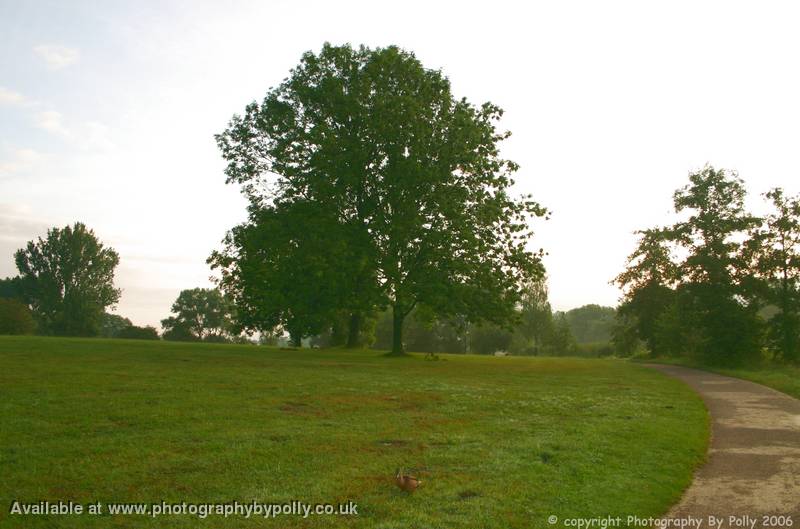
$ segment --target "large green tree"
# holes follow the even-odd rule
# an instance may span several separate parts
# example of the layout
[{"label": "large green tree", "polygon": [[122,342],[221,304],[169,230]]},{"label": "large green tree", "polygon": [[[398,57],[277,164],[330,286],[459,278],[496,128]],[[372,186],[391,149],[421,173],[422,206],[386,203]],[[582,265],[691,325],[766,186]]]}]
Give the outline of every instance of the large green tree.
[{"label": "large green tree", "polygon": [[644,232],[638,249],[629,259],[628,268],[616,279],[627,291],[621,314],[638,318],[642,337],[654,353],[671,352],[696,353],[708,362],[720,364],[736,364],[758,355],[761,347],[761,329],[757,314],[758,304],[753,302],[750,288],[752,272],[746,246],[742,243],[747,234],[761,222],[746,211],[744,203],[746,192],[743,182],[736,174],[707,166],[689,175],[689,184],[674,193],[675,212],[684,219],[669,227]]},{"label": "large green tree", "polygon": [[26,301],[30,304],[38,324],[39,332],[45,334],[75,336],[96,336],[100,331],[106,307],[112,306],[119,300],[120,292],[113,284],[115,269],[119,262],[119,255],[111,248],[105,248],[93,232],[80,222],[70,226],[50,229],[46,238],[28,242],[26,246],[15,253],[15,259]]},{"label": "large green tree", "polygon": [[708,361],[715,363],[739,363],[760,353],[760,331],[755,306],[746,302],[746,282],[752,271],[744,254],[742,239],[760,221],[747,212],[744,205],[746,190],[743,182],[736,174],[708,166],[691,174],[689,184],[675,192],[674,199],[676,213],[689,214],[687,219],[674,225],[671,229],[674,239],[689,254],[679,265],[679,272],[682,282],[695,301],[697,322],[706,333],[701,352]]},{"label": "large green tree", "polygon": [[538,253],[528,250],[530,217],[545,215],[546,211],[529,197],[514,200],[509,193],[516,164],[500,157],[498,144],[510,134],[495,129],[502,110],[489,103],[478,106],[453,96],[448,79],[439,71],[426,69],[415,56],[396,47],[372,49],[325,45],[319,54],[308,52],[286,80],[268,93],[262,103],[252,103],[216,138],[227,164],[228,182],[240,183],[255,209],[276,202],[308,201],[351,228],[362,256],[350,272],[362,278],[363,291],[352,293],[359,299],[372,300],[376,291],[380,302],[391,306],[393,314],[393,353],[404,353],[402,332],[404,319],[418,304],[426,305],[442,317],[461,315],[475,321],[505,322],[514,317],[521,284],[544,273]]}]

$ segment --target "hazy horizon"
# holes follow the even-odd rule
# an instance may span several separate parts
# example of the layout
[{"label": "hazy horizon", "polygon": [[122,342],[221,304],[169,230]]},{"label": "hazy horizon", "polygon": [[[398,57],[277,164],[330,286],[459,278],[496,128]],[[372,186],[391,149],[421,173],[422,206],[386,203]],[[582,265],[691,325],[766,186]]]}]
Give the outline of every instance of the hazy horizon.
[{"label": "hazy horizon", "polygon": [[0,277],[16,275],[13,252],[51,227],[82,221],[121,256],[116,283],[124,291],[116,312],[137,324],[158,326],[181,289],[210,285],[206,259],[230,228],[245,219],[245,202],[236,186],[225,185],[224,164],[213,140],[230,118],[284,79],[305,50],[319,50],[325,41],[374,47],[394,44],[414,52],[426,67],[442,70],[452,82],[454,94],[477,103],[489,100],[506,110],[501,125],[514,134],[504,145],[503,155],[519,163],[516,191],[530,194],[553,212],[551,220],[537,222],[533,248],[545,248],[551,302],[558,311],[592,303],[615,306],[621,293],[608,283],[621,269],[635,242],[634,230],[670,222],[672,192],[686,183],[688,173],[707,164],[735,170],[746,181],[752,204],[770,187],[783,186],[792,194],[800,191],[797,146],[800,142],[800,73],[796,71],[798,7],[790,3],[683,2],[657,5],[638,2],[529,4],[494,2],[489,13],[481,3],[406,3],[402,11],[364,2],[321,3],[239,2],[225,7],[215,2],[0,2],[0,30],[4,36],[0,60]]}]

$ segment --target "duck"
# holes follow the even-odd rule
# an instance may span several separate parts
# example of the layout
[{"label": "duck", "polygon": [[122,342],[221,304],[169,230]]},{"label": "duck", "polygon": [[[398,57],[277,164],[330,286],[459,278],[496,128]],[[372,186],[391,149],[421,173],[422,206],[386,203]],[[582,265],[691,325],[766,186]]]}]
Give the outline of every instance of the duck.
[{"label": "duck", "polygon": [[402,468],[398,468],[396,474],[395,480],[398,487],[403,490],[407,492],[412,492],[417,489],[422,482],[416,477],[405,474]]}]

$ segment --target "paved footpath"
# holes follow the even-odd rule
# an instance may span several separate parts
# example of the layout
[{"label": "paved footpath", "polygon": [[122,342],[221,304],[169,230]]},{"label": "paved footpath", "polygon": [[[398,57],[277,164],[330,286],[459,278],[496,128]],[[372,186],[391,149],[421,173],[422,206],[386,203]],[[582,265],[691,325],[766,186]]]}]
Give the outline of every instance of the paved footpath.
[{"label": "paved footpath", "polygon": [[[756,383],[677,366],[648,365],[653,368],[682,380],[701,395],[709,411],[712,421],[712,438],[707,462],[697,472],[692,483],[679,503],[667,514],[666,518],[699,518],[703,520],[702,529],[709,528],[709,515],[723,520],[722,528],[792,527],[800,529],[800,401]],[[779,517],[791,517],[791,521],[787,521]]]}]

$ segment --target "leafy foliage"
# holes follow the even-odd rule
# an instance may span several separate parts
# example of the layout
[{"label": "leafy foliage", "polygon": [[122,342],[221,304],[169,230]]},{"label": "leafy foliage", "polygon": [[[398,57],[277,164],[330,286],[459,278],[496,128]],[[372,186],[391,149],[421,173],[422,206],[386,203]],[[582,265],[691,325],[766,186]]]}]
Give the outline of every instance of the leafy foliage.
[{"label": "leafy foliage", "polygon": [[16,299],[6,298],[0,297],[0,335],[26,335],[33,334],[36,328],[36,325],[30,310],[25,304]]},{"label": "leafy foliage", "polygon": [[521,339],[522,344],[516,344],[514,348],[518,349],[520,353],[537,355],[546,352],[546,348],[554,334],[554,327],[552,309],[548,298],[547,279],[543,276],[535,280],[529,281],[522,292],[519,308],[520,318],[515,330]]},{"label": "leafy foliage", "polygon": [[565,315],[570,327],[571,332],[577,343],[609,342],[611,338],[615,320],[616,310],[612,307],[606,307],[594,304],[590,304],[567,311]]},{"label": "leafy foliage", "polygon": [[22,278],[18,276],[14,277],[9,277],[4,279],[0,279],[0,298],[14,299],[25,302],[25,295]]},{"label": "leafy foliage", "polygon": [[[448,80],[438,71],[425,69],[414,55],[394,47],[373,49],[325,45],[319,55],[308,52],[283,83],[269,92],[261,104],[248,104],[243,116],[235,116],[226,131],[216,137],[227,164],[227,181],[239,183],[251,201],[251,211],[301,202],[323,211],[357,241],[358,259],[340,264],[358,277],[360,286],[352,298],[366,301],[361,308],[365,311],[387,304],[393,308],[393,352],[403,353],[402,331],[404,319],[419,304],[426,305],[443,318],[465,316],[474,321],[506,322],[514,317],[514,307],[521,297],[520,282],[543,275],[539,254],[528,251],[529,219],[547,212],[528,196],[516,201],[508,195],[516,165],[499,157],[499,143],[509,135],[494,128],[503,111],[488,102],[478,107],[453,97]],[[258,325],[268,326],[277,319],[264,318]],[[237,280],[258,279],[243,273]]]},{"label": "leafy foliage", "polygon": [[513,337],[512,332],[505,328],[488,323],[473,326],[470,330],[469,338],[471,350],[479,354],[492,354],[496,352],[507,352],[511,345]]},{"label": "leafy foliage", "polygon": [[[693,354],[707,363],[733,365],[756,359],[760,354],[762,342],[762,322],[758,315],[760,285],[752,263],[757,262],[767,271],[770,260],[762,250],[766,235],[757,229],[762,221],[747,212],[744,203],[746,193],[743,181],[735,174],[707,166],[689,176],[690,183],[674,193],[675,212],[685,217],[672,226],[643,231],[636,251],[629,257],[627,269],[614,280],[626,291],[619,313],[637,332],[653,354]],[[748,233],[752,238],[745,243]]]},{"label": "leafy foliage", "polygon": [[237,307],[237,324],[250,331],[270,332],[278,326],[289,332],[297,346],[302,338],[322,333],[343,308],[347,313],[358,312],[365,302],[351,300],[361,287],[364,275],[354,272],[354,262],[363,261],[362,244],[354,244],[358,236],[351,227],[342,224],[326,210],[306,201],[297,201],[253,210],[248,222],[233,229],[226,237],[224,250],[213,253],[208,262],[221,271],[220,285]]},{"label": "leafy foliage", "polygon": [[22,288],[26,300],[30,303],[40,331],[45,334],[72,336],[96,336],[100,333],[105,308],[113,305],[119,300],[120,290],[113,288],[114,272],[119,262],[118,254],[111,248],[106,248],[84,224],[78,223],[61,229],[55,228],[49,230],[46,238],[28,242],[26,247],[15,252],[15,261],[20,274]]},{"label": "leafy foliage", "polygon": [[130,319],[115,314],[105,313],[103,316],[102,326],[101,327],[100,336],[107,338],[116,338],[122,330],[133,325]]},{"label": "leafy foliage", "polygon": [[195,288],[181,291],[171,310],[175,315],[161,321],[164,331],[164,339],[180,341],[190,341],[213,340],[220,337],[225,337],[229,334],[232,327],[231,316],[231,305],[217,289]]},{"label": "leafy foliage", "polygon": [[758,223],[758,219],[745,211],[744,200],[746,193],[743,181],[734,173],[730,175],[723,171],[707,166],[700,171],[690,175],[690,184],[676,192],[674,196],[676,213],[689,212],[689,219],[674,225],[670,230],[672,238],[688,252],[688,256],[678,265],[682,285],[693,299],[691,314],[693,320],[704,333],[698,353],[711,363],[738,363],[760,352],[760,333],[755,307],[746,303],[744,286],[750,271],[743,253],[741,237]]},{"label": "leafy foliage", "polygon": [[553,335],[551,339],[550,347],[554,354],[559,355],[569,355],[575,352],[576,348],[576,342],[571,330],[568,318],[564,312],[559,312],[554,315],[553,325],[554,325]]},{"label": "leafy foliage", "polygon": [[158,340],[159,336],[157,330],[151,326],[139,327],[141,326],[130,325],[121,330],[118,334],[116,338],[125,339],[152,340]]},{"label": "leafy foliage", "polygon": [[760,281],[754,286],[765,302],[779,309],[768,321],[768,341],[777,357],[792,362],[800,361],[800,196],[787,196],[782,188],[774,188],[764,195],[770,202],[773,209],[764,219],[763,225],[753,230],[747,244],[747,254],[752,260],[755,275]]}]

